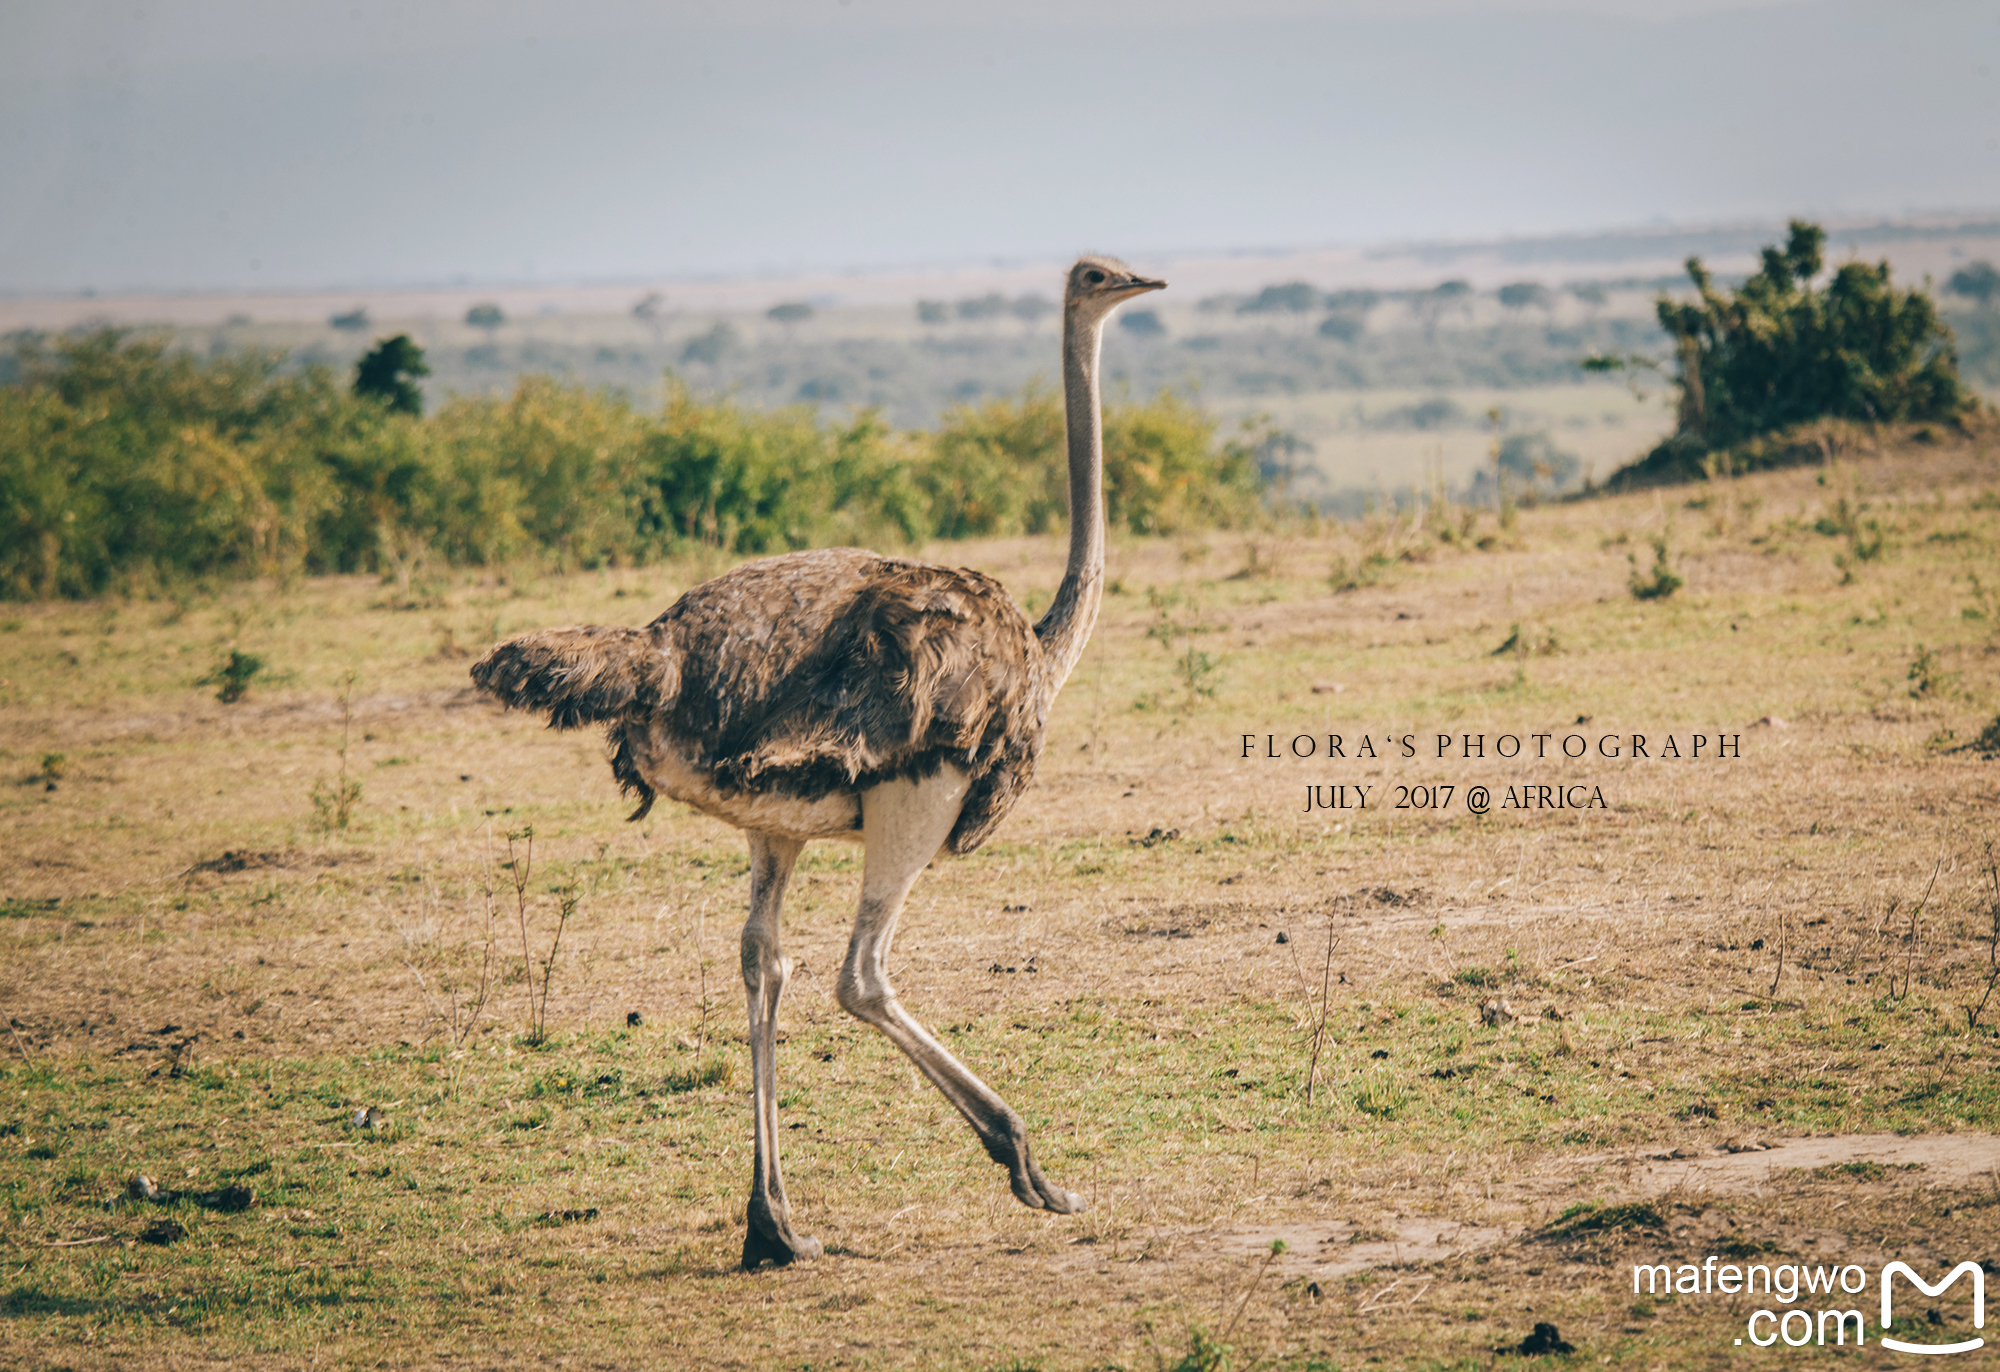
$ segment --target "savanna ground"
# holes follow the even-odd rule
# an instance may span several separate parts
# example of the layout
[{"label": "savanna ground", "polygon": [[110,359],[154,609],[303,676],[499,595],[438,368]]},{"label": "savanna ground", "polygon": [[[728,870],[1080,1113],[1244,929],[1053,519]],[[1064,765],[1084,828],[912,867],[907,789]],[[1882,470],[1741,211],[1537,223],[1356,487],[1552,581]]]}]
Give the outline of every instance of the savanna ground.
[{"label": "savanna ground", "polygon": [[[1536,1322],[1554,1323],[1579,1365],[1706,1368],[1747,1357],[1894,1362],[1875,1342],[1873,1274],[1897,1257],[1925,1272],[2000,1254],[2000,991],[1977,1013],[1993,973],[2000,763],[1974,744],[2000,704],[2000,438],[1992,428],[1720,484],[1525,510],[1506,528],[1490,512],[1113,546],[1104,621],[1056,709],[1038,784],[993,843],[919,881],[892,967],[908,1005],[1025,1115],[1045,1169],[1092,1203],[1074,1219],[1025,1212],[945,1102],[831,996],[859,875],[856,849],[811,848],[790,895],[780,1113],[795,1217],[828,1251],[810,1267],[738,1272],[750,1122],[735,939],[747,893],[741,838],[673,804],[630,826],[594,740],[497,712],[467,689],[467,654],[503,634],[566,622],[643,622],[718,563],[571,574],[466,574],[404,591],[356,578],[230,588],[193,601],[23,605],[0,613],[4,1068],[0,1068],[0,1362],[10,1366],[1330,1367],[1511,1365]],[[1726,1259],[1866,1265],[1866,1351],[1737,1347],[1758,1296],[1633,1297],[1632,1264]],[[1061,572],[1055,539],[932,548],[1000,575],[1033,608]],[[236,704],[197,684],[235,650],[267,663]],[[1601,791],[1605,808],[1502,809],[1541,786]],[[1308,785],[1369,787],[1367,809],[1304,811]],[[1917,1338],[1945,1338],[1971,1319],[1961,1282]],[[1618,759],[1558,757],[1567,736],[1622,739]],[[1396,810],[1396,788],[1446,786],[1447,809]],[[1684,587],[1646,600],[1658,537]]]}]

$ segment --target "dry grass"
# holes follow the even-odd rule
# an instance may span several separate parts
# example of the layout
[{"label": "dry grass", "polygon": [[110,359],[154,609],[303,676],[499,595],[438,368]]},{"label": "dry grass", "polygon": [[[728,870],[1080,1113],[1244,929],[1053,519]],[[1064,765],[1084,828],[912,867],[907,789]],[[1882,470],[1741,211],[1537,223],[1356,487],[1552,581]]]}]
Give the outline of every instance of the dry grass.
[{"label": "dry grass", "polygon": [[[950,1109],[831,999],[859,871],[854,849],[812,849],[790,899],[781,1097],[793,1205],[829,1255],[809,1270],[734,1273],[749,1160],[735,938],[747,886],[738,836],[668,804],[629,827],[594,740],[495,713],[465,690],[465,650],[532,625],[644,620],[709,567],[467,579],[404,597],[354,578],[232,592],[192,604],[33,605],[0,611],[6,1067],[0,1070],[0,1361],[27,1366],[376,1364],[1081,1367],[1228,1365],[1483,1365],[1548,1319],[1591,1360],[1632,1367],[1722,1364],[1744,1315],[1713,1303],[1634,1305],[1624,1263],[1727,1241],[1813,1255],[1990,1253],[2000,1229],[1993,1182],[1932,1170],[1782,1174],[1732,1192],[1664,1188],[1635,1157],[1837,1132],[1949,1133],[1994,1160],[2000,1038],[1963,1014],[1985,979],[1998,763],[1965,749],[2000,709],[2000,468],[1988,433],[1859,464],[1522,512],[1513,526],[1372,525],[1114,546],[1104,623],[1057,709],[1038,787],[989,847],[920,881],[893,968],[908,1004],[1023,1111],[1049,1174],[1093,1201],[1076,1220],[1022,1212]],[[517,933],[505,922],[476,1020],[489,909],[513,920],[505,834],[535,829],[528,931],[540,956],[566,888],[577,896],[551,986],[548,1043],[531,1048]],[[1498,736],[1567,735],[1740,735],[1740,758],[1499,761]],[[1052,540],[933,549],[999,574],[1030,604],[1045,604],[1060,568]],[[1608,809],[1465,813],[1466,787],[1597,786]],[[348,770],[363,788],[346,829],[316,824],[311,792],[339,774],[340,681],[358,672]],[[1665,529],[1684,590],[1636,602],[1628,558]],[[1645,1202],[1661,1225],[1544,1232],[1577,1202]],[[136,1172],[182,1192],[177,1243],[139,1242],[160,1210],[118,1197]],[[190,685],[235,648],[270,664],[234,706]],[[1243,757],[1253,742],[1334,733],[1351,760]],[[1308,784],[1372,787],[1367,810],[1301,813]],[[1382,808],[1395,786],[1454,786],[1445,813]],[[1304,1096],[1326,972],[1331,983],[1312,1103]],[[248,1210],[213,1208],[230,1184],[256,1192]],[[1293,1248],[1253,1285],[1271,1237]]]}]

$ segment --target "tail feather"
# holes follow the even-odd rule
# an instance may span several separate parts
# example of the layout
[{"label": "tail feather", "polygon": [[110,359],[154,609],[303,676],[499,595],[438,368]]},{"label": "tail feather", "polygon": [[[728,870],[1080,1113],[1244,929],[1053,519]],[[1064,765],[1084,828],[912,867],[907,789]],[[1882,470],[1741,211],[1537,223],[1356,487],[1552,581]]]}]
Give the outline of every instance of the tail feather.
[{"label": "tail feather", "polygon": [[657,710],[678,692],[678,663],[648,628],[586,626],[547,630],[520,636],[494,647],[470,669],[473,681],[508,707],[548,713],[551,728],[566,729],[619,720],[636,711]]}]

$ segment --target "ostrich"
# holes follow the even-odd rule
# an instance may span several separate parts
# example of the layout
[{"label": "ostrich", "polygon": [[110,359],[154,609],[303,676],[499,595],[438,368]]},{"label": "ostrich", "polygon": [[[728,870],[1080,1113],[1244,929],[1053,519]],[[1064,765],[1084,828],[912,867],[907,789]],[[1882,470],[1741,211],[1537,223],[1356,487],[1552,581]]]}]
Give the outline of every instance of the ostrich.
[{"label": "ostrich", "polygon": [[552,728],[606,724],[612,771],[643,817],[660,792],[746,831],[750,855],[750,913],[740,941],[753,1074],[754,1160],[742,1262],[746,1270],[818,1257],[822,1246],[794,1229],[779,1167],[775,1074],[775,1016],[793,964],[780,951],[780,911],[786,883],[807,840],[857,839],[865,846],[860,907],[835,992],[841,1007],[886,1035],[966,1118],[1024,1206],[1065,1214],[1084,1209],[1082,1198],[1047,1181],[1032,1157],[1021,1118],[902,1008],[884,970],[898,917],[917,876],[943,849],[968,854],[986,839],[1028,787],[1043,745],[1048,707],[1082,654],[1101,604],[1105,530],[1098,369],[1103,323],[1120,302],[1164,286],[1107,257],[1084,256],[1068,272],[1064,302],[1063,365],[1071,513],[1067,569],[1049,609],[1033,626],[999,582],[978,572],[849,549],[807,551],[750,562],[691,590],[647,627],[567,627],[523,635],[495,647],[470,669],[475,682],[506,705],[547,713]]}]

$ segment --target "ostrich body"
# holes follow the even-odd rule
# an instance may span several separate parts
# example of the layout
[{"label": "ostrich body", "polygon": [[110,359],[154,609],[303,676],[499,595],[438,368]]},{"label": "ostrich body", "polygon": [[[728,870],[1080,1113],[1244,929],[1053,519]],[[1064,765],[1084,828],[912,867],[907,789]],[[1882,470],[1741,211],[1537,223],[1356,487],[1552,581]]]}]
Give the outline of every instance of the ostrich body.
[{"label": "ostrich body", "polygon": [[792,969],[780,946],[781,898],[802,846],[811,839],[855,839],[865,845],[860,909],[835,991],[841,1006],[891,1038],[970,1123],[1024,1205],[1063,1214],[1082,1210],[1083,1199],[1046,1181],[1031,1155],[1021,1118],[902,1008],[883,968],[898,916],[917,875],[942,850],[968,854],[987,838],[1031,782],[1051,702],[1081,655],[1101,603],[1105,536],[1098,362],[1104,321],[1123,300],[1162,287],[1112,259],[1084,256],[1069,271],[1065,292],[1063,366],[1071,509],[1068,567],[1048,612],[1032,625],[999,582],[980,573],[849,549],[811,551],[752,561],[689,591],[649,626],[560,628],[522,636],[494,648],[471,669],[474,681],[508,705],[547,713],[554,728],[607,725],[613,773],[640,801],[635,820],[663,793],[747,832],[751,859],[750,912],[741,940],[753,1074],[755,1153],[743,1266],[817,1257],[821,1245],[793,1230],[777,1155],[775,1013]]}]

